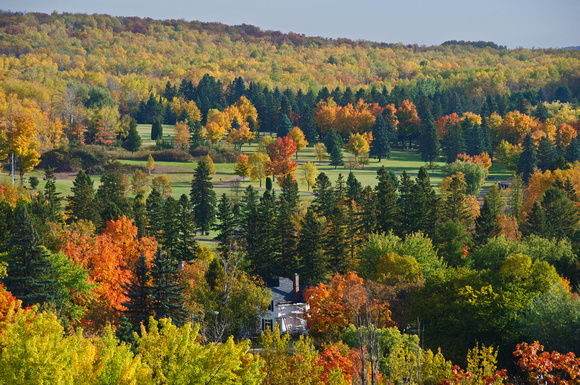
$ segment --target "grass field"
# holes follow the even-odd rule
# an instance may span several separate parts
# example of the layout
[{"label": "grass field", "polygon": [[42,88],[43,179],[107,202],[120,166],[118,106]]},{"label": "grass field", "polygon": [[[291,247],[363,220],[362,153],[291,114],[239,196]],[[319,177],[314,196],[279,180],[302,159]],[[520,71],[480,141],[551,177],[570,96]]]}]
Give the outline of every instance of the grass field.
[{"label": "grass field", "polygon": [[[363,168],[360,166],[352,171],[363,186],[375,186],[377,182],[376,175],[379,168],[383,166],[399,175],[404,171],[414,177],[421,166],[427,165],[421,159],[419,153],[415,150],[396,150],[391,151],[391,157],[380,162],[375,159],[371,159],[369,164]],[[177,199],[183,194],[189,195],[191,182],[197,162],[168,162],[156,161],[154,171],[149,179],[164,174],[168,176],[172,184],[172,196]],[[212,178],[214,189],[218,198],[225,194],[235,199],[243,196],[243,190],[250,185],[259,190],[264,190],[258,182],[250,182],[248,178],[241,181],[234,172],[234,163],[215,163],[216,174]],[[315,159],[313,147],[308,147],[299,152],[296,160],[299,164],[298,175],[302,166],[305,162],[311,162],[315,164],[319,172],[325,172],[333,184],[341,173],[345,180],[351,170],[346,166],[335,167],[328,165],[328,160],[318,163]],[[484,187],[489,186],[499,180],[509,180],[512,174],[496,161],[491,167]],[[57,191],[61,193],[63,197],[70,195],[76,173],[57,174]],[[155,142],[150,139],[151,125],[138,125],[138,131],[142,138],[142,148],[154,146]],[[443,179],[440,173],[440,167],[445,164],[443,159],[429,172],[432,185],[436,187]],[[309,201],[313,199],[312,191],[304,184],[299,183],[299,188],[302,200]],[[121,163],[145,167],[147,161],[141,160],[120,160]],[[164,138],[169,139],[173,136],[174,126],[164,125],[163,132]],[[255,152],[257,148],[257,143],[242,146],[242,152],[249,154]],[[201,243],[213,247],[215,243],[207,241],[215,236],[211,234],[200,238]],[[26,176],[26,181],[31,176],[35,176],[42,180],[43,172],[37,169]],[[100,176],[96,175],[92,177],[95,189],[100,185]],[[345,164],[348,155],[344,152]],[[274,183],[274,190],[278,190],[276,183]],[[129,183],[132,175],[127,175]],[[40,189],[45,184],[41,180]],[[130,198],[135,197],[129,193]]]}]

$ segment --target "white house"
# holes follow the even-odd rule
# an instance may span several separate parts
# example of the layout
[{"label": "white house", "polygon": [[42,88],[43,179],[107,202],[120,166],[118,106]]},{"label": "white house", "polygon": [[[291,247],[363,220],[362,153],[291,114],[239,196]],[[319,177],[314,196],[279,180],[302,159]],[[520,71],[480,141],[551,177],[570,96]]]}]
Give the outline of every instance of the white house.
[{"label": "white house", "polygon": [[278,277],[271,279],[267,282],[267,287],[272,291],[272,300],[267,312],[262,318],[259,326],[261,332],[267,328],[272,329],[278,322],[281,333],[300,334],[306,334],[307,330],[304,316],[304,312],[308,307],[303,298],[303,291],[306,285],[299,285],[299,275],[295,273],[293,279],[282,277]]}]

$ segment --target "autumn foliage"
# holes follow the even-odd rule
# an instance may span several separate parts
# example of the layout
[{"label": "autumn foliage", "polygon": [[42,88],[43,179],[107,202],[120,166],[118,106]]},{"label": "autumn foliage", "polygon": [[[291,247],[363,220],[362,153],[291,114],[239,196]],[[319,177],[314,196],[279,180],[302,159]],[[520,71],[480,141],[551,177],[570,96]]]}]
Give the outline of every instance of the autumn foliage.
[{"label": "autumn foliage", "polygon": [[545,347],[537,341],[531,344],[524,343],[518,344],[514,353],[514,357],[519,357],[518,364],[523,371],[527,373],[530,383],[537,384],[575,384],[580,376],[580,360],[576,358],[574,353],[561,354],[555,351],[551,353],[543,351]]},{"label": "autumn foliage", "polygon": [[96,236],[84,235],[73,232],[69,232],[64,235],[62,251],[76,262],[81,264],[90,271],[91,282],[99,283],[96,290],[97,298],[90,307],[87,319],[87,324],[93,326],[102,326],[107,322],[116,323],[120,314],[124,308],[122,303],[127,301],[124,292],[123,285],[127,284],[132,277],[132,268],[135,264],[139,256],[143,253],[150,259],[154,254],[157,246],[156,241],[150,238],[137,238],[137,228],[132,221],[123,216],[115,221],[109,221],[101,234]]}]

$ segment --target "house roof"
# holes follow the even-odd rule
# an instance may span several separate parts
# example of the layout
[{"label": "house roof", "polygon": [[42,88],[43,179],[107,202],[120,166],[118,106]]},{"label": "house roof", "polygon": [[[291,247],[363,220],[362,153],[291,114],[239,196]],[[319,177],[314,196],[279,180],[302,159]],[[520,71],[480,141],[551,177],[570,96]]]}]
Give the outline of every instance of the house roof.
[{"label": "house roof", "polygon": [[267,287],[271,289],[272,293],[272,298],[275,303],[288,302],[304,302],[303,292],[307,285],[299,285],[298,299],[295,297],[293,291],[293,282],[291,279],[284,277],[277,277],[270,279],[267,283]]}]

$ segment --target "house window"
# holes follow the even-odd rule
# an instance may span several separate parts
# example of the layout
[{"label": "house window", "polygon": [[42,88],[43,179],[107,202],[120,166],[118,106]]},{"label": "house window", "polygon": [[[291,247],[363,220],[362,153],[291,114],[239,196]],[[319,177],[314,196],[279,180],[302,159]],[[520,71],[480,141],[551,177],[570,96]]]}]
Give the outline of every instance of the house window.
[{"label": "house window", "polygon": [[272,299],[268,307],[268,311],[269,311],[273,312],[274,310],[274,303]]},{"label": "house window", "polygon": [[273,320],[271,319],[262,319],[262,330],[264,330],[268,329],[273,330]]}]

